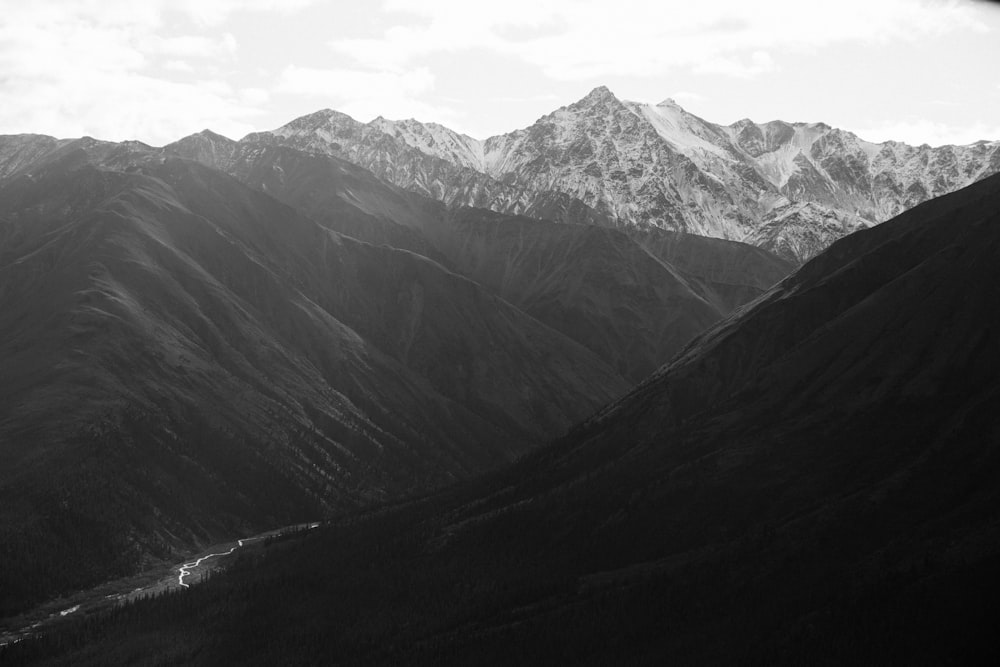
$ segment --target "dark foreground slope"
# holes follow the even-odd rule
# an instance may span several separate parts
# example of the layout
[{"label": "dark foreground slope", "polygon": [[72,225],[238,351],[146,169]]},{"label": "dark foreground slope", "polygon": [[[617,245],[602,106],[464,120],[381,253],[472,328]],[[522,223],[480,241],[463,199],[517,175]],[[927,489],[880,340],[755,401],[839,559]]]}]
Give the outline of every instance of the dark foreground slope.
[{"label": "dark foreground slope", "polygon": [[367,244],[336,234],[270,197],[197,163],[175,159],[119,170],[96,167],[85,152],[71,147],[0,185],[0,574],[0,616],[44,597],[136,569],[151,559],[174,556],[175,550],[352,508],[376,500],[426,490],[507,462],[533,445],[557,435],[627,389],[624,380],[591,353],[475,284],[414,253]]},{"label": "dark foreground slope", "polygon": [[3,658],[59,664],[126,662],[217,664],[663,664],[968,664],[996,650],[993,620],[1000,609],[1000,448],[1000,178],[994,177],[835,244],[744,312],[712,329],[635,391],[574,432],[508,469],[437,496],[331,525],[295,547],[237,561],[229,573],[192,592],[122,610],[116,617],[12,649]]}]

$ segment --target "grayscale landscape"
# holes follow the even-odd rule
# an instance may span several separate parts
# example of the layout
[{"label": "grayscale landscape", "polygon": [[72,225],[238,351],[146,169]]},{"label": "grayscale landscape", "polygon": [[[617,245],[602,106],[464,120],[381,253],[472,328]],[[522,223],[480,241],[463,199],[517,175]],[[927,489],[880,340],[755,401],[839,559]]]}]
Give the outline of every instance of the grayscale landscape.
[{"label": "grayscale landscape", "polygon": [[0,238],[0,663],[14,665],[310,665],[979,664],[996,659],[994,619],[1000,598],[1000,81],[1000,6],[975,0],[893,0],[814,9],[788,3],[521,2],[480,8],[445,0],[350,7],[310,0],[107,3],[49,0],[6,8],[0,38]]}]

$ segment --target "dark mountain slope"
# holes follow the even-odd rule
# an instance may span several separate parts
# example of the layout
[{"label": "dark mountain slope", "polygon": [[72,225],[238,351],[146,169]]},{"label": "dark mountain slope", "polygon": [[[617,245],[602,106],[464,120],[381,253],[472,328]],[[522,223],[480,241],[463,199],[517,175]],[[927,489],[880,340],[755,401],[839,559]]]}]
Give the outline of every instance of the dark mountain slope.
[{"label": "dark mountain slope", "polygon": [[725,315],[759,296],[795,269],[792,263],[767,251],[742,243],[655,228],[641,229],[635,228],[626,230],[630,237],[655,257],[674,268],[701,286],[702,295]]},{"label": "dark mountain slope", "polygon": [[19,135],[0,135],[0,179],[8,177],[33,164],[43,156],[49,153],[58,146],[61,142],[55,138],[43,135],[29,134]]},{"label": "dark mountain slope", "polygon": [[[650,385],[662,401],[664,391],[684,397],[683,402],[712,407],[725,396],[765,391],[777,398],[796,396],[789,410],[812,399],[817,405],[829,400],[871,404],[889,397],[921,397],[941,392],[943,378],[968,373],[969,383],[994,368],[996,349],[990,345],[999,313],[993,305],[1000,292],[992,278],[997,247],[990,221],[995,214],[997,179],[936,200],[879,227],[834,244],[829,250],[771,291],[747,316],[716,328],[663,370]],[[708,383],[701,368],[707,365],[720,369]],[[697,376],[698,384],[690,387],[684,380]]]},{"label": "dark mountain slope", "polygon": [[495,466],[589,414],[625,389],[624,381],[587,351],[470,282],[413,253],[370,245],[333,233],[265,195],[196,163],[174,160],[120,172],[93,167],[82,150],[71,150],[0,186],[0,426],[4,610],[47,594],[132,569],[146,558],[167,556],[171,549],[434,486]]},{"label": "dark mountain slope", "polygon": [[[118,169],[174,156],[196,160],[225,172],[295,208],[330,229],[367,242],[413,251],[476,281],[585,346],[635,382],[641,380],[709,324],[762,293],[791,270],[791,264],[753,246],[657,230],[629,230],[630,236],[661,262],[650,261],[649,255],[618,231],[595,231],[593,224],[564,224],[467,208],[451,211],[443,203],[383,182],[361,167],[328,155],[307,152],[269,140],[235,142],[206,130],[156,150],[133,141],[120,144],[83,139],[59,143],[52,154],[35,157],[36,166],[67,151],[82,150],[92,161]],[[540,258],[560,262],[544,268],[545,279],[532,286],[539,276],[533,264]],[[503,288],[495,280],[498,270],[508,277]],[[516,236],[518,252],[512,253],[506,241]],[[488,273],[477,272],[475,266],[492,266]],[[593,222],[585,216],[572,219],[577,223]],[[469,224],[475,218],[490,222],[486,225]],[[571,214],[572,206],[559,215]],[[557,250],[553,243],[566,244]]]},{"label": "dark mountain slope", "polygon": [[743,312],[715,327],[634,392],[561,440],[505,470],[435,497],[332,526],[299,546],[239,561],[230,573],[192,593],[129,610],[104,624],[17,649],[22,656],[54,655],[80,642],[51,665],[128,656],[132,659],[307,663],[331,659],[360,664],[661,664],[664,659],[683,664],[969,664],[997,657],[992,620],[998,611],[1000,424],[1000,309],[1000,179],[993,177],[837,243]]},{"label": "dark mountain slope", "polygon": [[[619,396],[625,387],[616,374],[583,349],[468,280],[448,272],[420,255],[383,246],[379,247],[340,236],[337,244],[326,244],[319,262],[306,256],[317,249],[316,234],[322,234],[322,228],[304,219],[299,220],[311,237],[287,239],[287,230],[273,245],[279,251],[292,248],[298,251],[283,258],[269,248],[266,257],[281,260],[290,280],[328,312],[358,332],[365,340],[431,381],[438,391],[507,421],[506,429],[530,439],[557,434],[610,396]],[[196,210],[219,217],[234,204],[232,195],[218,196],[224,175],[185,163],[167,163],[184,166],[182,188],[195,188],[212,203]],[[272,199],[245,189],[244,218],[256,214],[266,221],[279,210]],[[265,222],[259,229],[264,236],[277,233]],[[586,395],[583,404],[575,402]]]},{"label": "dark mountain slope", "polygon": [[443,231],[440,227],[445,207],[437,202],[381,182],[365,169],[344,161],[306,153],[285,147],[241,144],[228,172],[248,185],[265,192],[296,208],[328,228],[367,242],[413,251],[447,265],[447,261],[433,242]]},{"label": "dark mountain slope", "polygon": [[542,222],[525,218],[515,218],[479,209],[459,209],[450,217],[454,230],[446,253],[453,258],[456,270],[495,290],[499,295],[595,351],[602,358],[612,361],[622,374],[638,382],[700,332],[722,317],[722,311],[701,296],[701,286],[646,252],[622,232],[596,227]]},{"label": "dark mountain slope", "polygon": [[667,240],[668,231],[652,230],[638,236],[651,250],[658,262],[622,232],[590,225],[564,224],[467,208],[449,211],[443,204],[379,181],[369,172],[343,160],[278,146],[240,142],[234,153],[202,147],[206,139],[196,134],[164,149],[173,153],[227,155],[219,164],[245,183],[283,200],[329,228],[370,242],[408,249],[436,260],[479,283],[591,350],[632,380],[638,382],[709,325],[767,289],[791,270],[790,264],[754,247],[715,239]]}]

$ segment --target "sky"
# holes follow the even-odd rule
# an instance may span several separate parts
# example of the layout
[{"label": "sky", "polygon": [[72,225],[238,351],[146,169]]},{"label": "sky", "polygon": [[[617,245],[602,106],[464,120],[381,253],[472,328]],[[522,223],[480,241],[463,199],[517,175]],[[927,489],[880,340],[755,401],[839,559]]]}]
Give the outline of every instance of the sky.
[{"label": "sky", "polygon": [[653,104],[669,97],[703,119],[727,125],[739,119],[825,122],[873,141],[895,140],[936,145],[1000,138],[1000,4],[978,0],[840,0],[836,3],[730,0],[498,0],[350,0],[0,0],[0,134],[32,132],[62,137],[92,136],[110,140],[138,139],[157,146],[207,128],[233,138],[278,126],[321,108],[338,109],[365,123],[377,116],[437,122],[480,139],[518,129],[606,84],[618,98]]}]

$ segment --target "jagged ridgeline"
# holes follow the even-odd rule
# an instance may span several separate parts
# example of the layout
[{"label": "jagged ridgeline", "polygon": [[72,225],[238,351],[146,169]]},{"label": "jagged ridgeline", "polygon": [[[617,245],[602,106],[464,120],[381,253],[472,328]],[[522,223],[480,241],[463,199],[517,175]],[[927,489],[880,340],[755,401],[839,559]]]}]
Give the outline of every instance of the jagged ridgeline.
[{"label": "jagged ridgeline", "polygon": [[752,243],[797,263],[809,258],[837,239],[890,218],[923,201],[955,190],[1000,170],[1000,141],[982,141],[966,146],[911,146],[898,142],[873,143],[822,123],[741,120],[731,125],[716,125],[687,112],[671,99],[654,106],[621,100],[602,86],[579,101],[541,118],[530,127],[479,141],[434,123],[377,119],[365,125],[337,111],[324,110],[295,120],[280,128],[248,136],[244,141],[275,143],[338,156],[365,167],[387,181],[454,205],[469,205],[510,213],[627,227],[654,227]]}]

